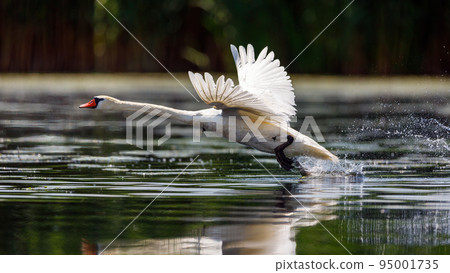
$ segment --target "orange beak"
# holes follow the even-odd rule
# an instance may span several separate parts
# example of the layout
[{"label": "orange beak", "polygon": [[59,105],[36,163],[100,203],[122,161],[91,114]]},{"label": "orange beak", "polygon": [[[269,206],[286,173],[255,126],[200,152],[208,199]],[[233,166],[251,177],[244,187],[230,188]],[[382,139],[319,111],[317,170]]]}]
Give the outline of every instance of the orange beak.
[{"label": "orange beak", "polygon": [[95,108],[97,105],[96,101],[95,100],[95,99],[92,100],[86,103],[79,106],[79,108]]}]

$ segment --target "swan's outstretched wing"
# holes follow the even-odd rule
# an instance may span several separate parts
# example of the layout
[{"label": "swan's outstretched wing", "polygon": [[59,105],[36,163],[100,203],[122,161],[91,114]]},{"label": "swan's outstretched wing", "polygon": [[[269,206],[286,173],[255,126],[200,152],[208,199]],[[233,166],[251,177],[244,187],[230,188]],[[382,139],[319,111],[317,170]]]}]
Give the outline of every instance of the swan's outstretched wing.
[{"label": "swan's outstretched wing", "polygon": [[207,104],[212,106],[217,109],[223,109],[232,108],[243,109],[259,115],[272,116],[277,115],[266,104],[265,102],[250,92],[243,90],[240,85],[234,86],[233,80],[229,79],[225,80],[223,75],[218,78],[217,82],[214,82],[213,78],[209,73],[205,73],[204,77],[198,73],[193,73],[189,71],[189,77],[196,91],[202,100]]},{"label": "swan's outstretched wing", "polygon": [[237,69],[239,84],[243,90],[247,91],[259,98],[274,112],[282,116],[287,123],[290,117],[296,114],[295,101],[295,97],[291,81],[284,68],[280,64],[278,59],[274,60],[274,52],[267,53],[267,47],[264,48],[256,59],[253,46],[249,44],[246,51],[243,46],[239,46],[239,50],[233,45],[231,45],[231,50]]}]

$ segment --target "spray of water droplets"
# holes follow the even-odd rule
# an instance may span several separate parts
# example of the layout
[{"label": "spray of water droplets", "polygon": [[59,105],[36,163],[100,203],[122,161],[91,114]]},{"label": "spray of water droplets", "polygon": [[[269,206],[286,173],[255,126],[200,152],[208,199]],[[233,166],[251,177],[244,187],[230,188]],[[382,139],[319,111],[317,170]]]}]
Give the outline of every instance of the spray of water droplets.
[{"label": "spray of water droplets", "polygon": [[343,159],[336,163],[326,160],[320,160],[314,159],[307,157],[295,157],[295,163],[299,164],[310,173],[310,176],[320,176],[322,177],[327,176],[331,177],[348,176],[363,177],[363,163],[359,163]]},{"label": "spray of water droplets", "polygon": [[450,127],[443,124],[434,118],[429,118],[419,117],[412,115],[402,117],[390,118],[381,117],[375,120],[365,121],[364,126],[358,128],[354,126],[348,130],[354,132],[348,137],[355,142],[362,141],[374,141],[392,139],[396,139],[400,143],[406,146],[411,153],[416,153],[427,152],[439,157],[446,157],[450,155],[450,147],[449,143],[450,135]]},{"label": "spray of water droplets", "polygon": [[[377,143],[385,141],[393,140],[401,146],[403,151],[408,151],[408,154],[425,154],[428,156],[438,157],[442,158],[444,162],[449,162],[448,158],[450,155],[450,128],[434,118],[427,118],[411,115],[407,115],[395,118],[389,117],[382,117],[372,120],[365,120],[362,124],[351,126],[348,130],[349,134],[346,136],[346,140],[354,143],[363,142],[372,142]],[[339,163],[334,163],[329,161],[317,160],[306,157],[297,157],[296,162],[305,168],[313,176],[364,176],[364,163],[351,160],[341,159]]]}]

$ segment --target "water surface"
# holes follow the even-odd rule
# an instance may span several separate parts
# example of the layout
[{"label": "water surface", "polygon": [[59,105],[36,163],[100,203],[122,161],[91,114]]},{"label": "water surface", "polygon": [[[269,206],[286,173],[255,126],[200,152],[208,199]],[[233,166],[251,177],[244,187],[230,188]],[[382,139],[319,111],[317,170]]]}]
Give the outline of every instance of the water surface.
[{"label": "water surface", "polygon": [[[303,158],[299,159],[314,175],[302,179],[298,173],[286,172],[279,167],[274,157],[225,140],[202,138],[201,143],[193,143],[189,127],[173,123],[173,138],[152,153],[125,142],[125,114],[83,110],[76,107],[98,92],[89,90],[79,93],[57,95],[53,92],[3,92],[0,108],[0,254],[99,254],[154,198],[158,197],[102,254],[346,254],[350,252],[354,254],[450,254],[450,179],[448,110],[450,96],[435,95],[346,97],[296,94],[300,121],[292,127],[299,128],[304,115],[313,115],[327,141],[322,144],[341,158],[341,166],[330,166],[323,162]],[[200,109],[204,106],[182,91],[167,96],[163,91],[137,91],[118,94],[120,98],[161,104],[184,109]],[[260,161],[272,174],[261,168]]]}]

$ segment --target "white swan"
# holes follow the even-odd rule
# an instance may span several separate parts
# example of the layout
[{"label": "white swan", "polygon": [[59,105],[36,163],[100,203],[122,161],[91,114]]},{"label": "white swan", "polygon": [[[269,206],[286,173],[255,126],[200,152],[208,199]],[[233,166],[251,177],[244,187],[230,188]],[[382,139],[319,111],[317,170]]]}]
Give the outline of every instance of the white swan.
[{"label": "white swan", "polygon": [[[215,83],[210,73],[205,73],[204,78],[201,74],[188,72],[190,79],[196,91],[202,100],[213,108],[196,111],[186,111],[158,105],[125,101],[107,96],[95,96],[93,100],[80,106],[82,108],[134,111],[138,110],[145,106],[149,108],[148,112],[158,109],[160,115],[167,113],[173,118],[187,124],[192,124],[200,119],[203,131],[218,132],[218,125],[222,128],[220,135],[264,152],[275,154],[279,163],[285,170],[293,169],[291,156],[308,156],[337,162],[338,158],[309,137],[305,136],[289,126],[289,119],[296,114],[293,89],[290,78],[280,64],[279,60],[274,58],[274,52],[267,53],[267,47],[263,49],[255,60],[254,47],[249,44],[246,51],[242,45],[238,49],[231,44],[231,50],[237,69],[239,84],[235,86],[231,79],[226,79],[222,74]],[[308,173],[299,165],[300,172],[304,175]]]}]

